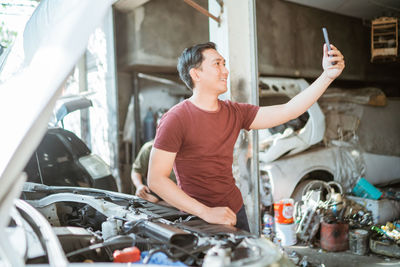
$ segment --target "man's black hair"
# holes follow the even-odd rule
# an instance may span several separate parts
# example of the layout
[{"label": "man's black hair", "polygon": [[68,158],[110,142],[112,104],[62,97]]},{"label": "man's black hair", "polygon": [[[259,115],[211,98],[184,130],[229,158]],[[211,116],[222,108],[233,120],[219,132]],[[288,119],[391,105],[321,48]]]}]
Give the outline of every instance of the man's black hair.
[{"label": "man's black hair", "polygon": [[212,49],[216,50],[216,44],[212,42],[206,42],[208,43],[198,44],[185,49],[182,53],[178,60],[177,68],[181,79],[187,86],[189,89],[193,90],[194,84],[189,72],[192,68],[196,68],[200,67],[204,59],[202,52],[208,49]]}]

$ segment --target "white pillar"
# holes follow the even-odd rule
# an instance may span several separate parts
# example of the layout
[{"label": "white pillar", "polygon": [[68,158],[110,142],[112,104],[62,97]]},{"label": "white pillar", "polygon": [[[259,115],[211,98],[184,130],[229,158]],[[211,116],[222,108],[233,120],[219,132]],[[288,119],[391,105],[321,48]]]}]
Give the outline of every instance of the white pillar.
[{"label": "white pillar", "polygon": [[[228,92],[221,96],[222,99],[230,99],[234,101],[254,104],[258,106],[258,72],[255,0],[209,0],[209,12],[216,16],[220,16],[220,21],[219,25],[214,19],[209,18],[210,41],[215,42],[218,50],[226,59],[227,66],[230,72],[228,84]],[[245,203],[251,230],[253,233],[260,234],[259,188],[258,151],[258,131],[252,131],[251,135],[244,131],[240,134],[235,148],[233,170],[235,178],[241,190]],[[253,149],[251,169],[248,170],[245,163],[247,153],[248,143],[252,144]]]},{"label": "white pillar", "polygon": [[[114,33],[115,28],[114,23],[114,15],[112,7],[110,7],[105,17],[104,21],[103,28],[106,38],[106,56],[107,66],[106,76],[107,100],[108,116],[107,118],[109,126],[108,130],[109,142],[109,149],[114,152],[110,161],[110,165],[113,175],[116,179],[117,184],[121,182],[121,178],[119,172],[119,157],[117,152],[118,150],[118,133],[117,129],[119,129],[118,120],[118,100],[116,62],[115,31]],[[121,192],[122,187],[119,187]]]}]

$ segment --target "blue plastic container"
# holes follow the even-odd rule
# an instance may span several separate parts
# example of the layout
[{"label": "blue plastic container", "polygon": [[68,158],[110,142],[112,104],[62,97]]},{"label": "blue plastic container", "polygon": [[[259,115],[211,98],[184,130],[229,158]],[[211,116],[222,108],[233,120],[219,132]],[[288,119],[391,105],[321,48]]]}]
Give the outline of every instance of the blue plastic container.
[{"label": "blue plastic container", "polygon": [[154,116],[151,108],[149,108],[144,119],[144,142],[147,142],[151,140],[155,137],[155,129]]},{"label": "blue plastic container", "polygon": [[[166,266],[188,266],[183,263],[179,261],[176,261],[174,262],[168,258],[168,257],[165,253],[161,252],[157,252],[152,255],[147,263],[147,264],[151,264],[152,266],[157,265],[157,266],[161,265]],[[143,251],[141,254],[141,260],[136,262],[132,262],[132,266],[135,266],[135,264],[140,264],[142,267],[143,261],[145,258],[149,253],[148,251]]]},{"label": "blue plastic container", "polygon": [[374,186],[365,179],[364,178],[360,178],[358,182],[355,186],[352,191],[353,194],[359,197],[372,199],[376,200],[380,198],[382,196],[382,192],[380,191]]}]

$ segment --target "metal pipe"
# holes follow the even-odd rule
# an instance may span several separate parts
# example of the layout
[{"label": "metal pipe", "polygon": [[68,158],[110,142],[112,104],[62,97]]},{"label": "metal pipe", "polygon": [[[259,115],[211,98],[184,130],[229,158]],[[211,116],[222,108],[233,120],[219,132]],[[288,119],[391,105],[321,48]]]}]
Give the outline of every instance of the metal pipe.
[{"label": "metal pipe", "polygon": [[[255,105],[259,105],[259,97],[258,74],[258,59],[257,40],[256,17],[256,7],[255,0],[249,0],[249,12],[251,20],[250,23],[250,41],[252,46],[250,50],[251,70],[252,77],[251,78],[251,88],[254,88],[251,92],[251,103]],[[254,206],[254,213],[255,222],[254,222],[256,233],[259,237],[261,233],[261,229],[260,200],[260,188],[259,161],[259,144],[258,131],[253,129],[252,134],[252,151],[251,172],[251,176],[253,187]]]},{"label": "metal pipe", "polygon": [[172,81],[168,79],[162,78],[155,76],[142,73],[138,73],[138,77],[140,78],[149,80],[157,82],[163,84],[169,85],[173,85],[173,86],[181,88],[185,90],[189,90],[186,87],[176,82]]},{"label": "metal pipe", "polygon": [[171,244],[181,247],[194,247],[197,243],[198,239],[196,235],[191,234],[171,225],[168,225],[163,223],[157,222],[143,221],[140,226],[145,234],[159,241],[164,243]]},{"label": "metal pipe", "polygon": [[133,73],[133,86],[134,106],[134,111],[135,131],[135,138],[134,155],[135,155],[139,152],[141,145],[141,128],[140,113],[139,92],[140,92],[138,75],[137,73]]}]

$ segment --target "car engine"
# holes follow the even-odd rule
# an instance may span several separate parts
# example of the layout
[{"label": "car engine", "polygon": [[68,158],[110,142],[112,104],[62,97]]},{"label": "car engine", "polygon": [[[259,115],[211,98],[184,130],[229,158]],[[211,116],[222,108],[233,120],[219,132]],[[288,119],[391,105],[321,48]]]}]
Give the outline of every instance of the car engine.
[{"label": "car engine", "polygon": [[134,196],[105,190],[89,188],[49,186],[33,183],[25,183],[21,198],[17,201],[8,230],[10,240],[14,240],[13,245],[27,264],[50,264],[64,260],[66,263],[77,262],[116,262],[116,251],[120,252],[127,248],[136,247],[141,253],[140,264],[154,263],[154,255],[160,252],[164,255],[170,264],[179,262],[183,265],[200,266],[267,266],[276,262],[281,266],[293,266],[281,250],[268,240],[230,226],[208,224],[199,218],[180,211],[172,207],[155,204]]}]

